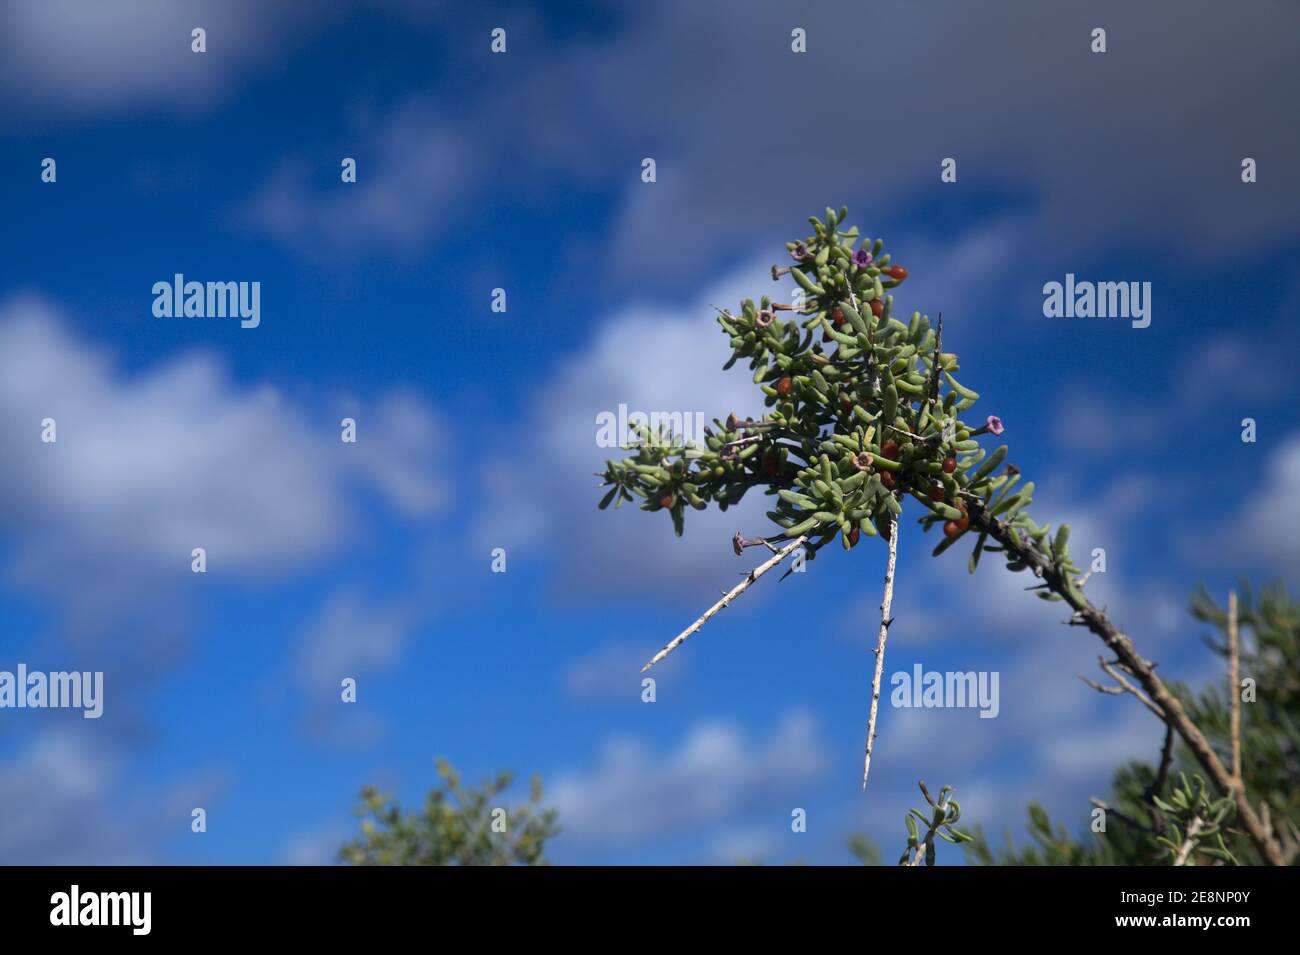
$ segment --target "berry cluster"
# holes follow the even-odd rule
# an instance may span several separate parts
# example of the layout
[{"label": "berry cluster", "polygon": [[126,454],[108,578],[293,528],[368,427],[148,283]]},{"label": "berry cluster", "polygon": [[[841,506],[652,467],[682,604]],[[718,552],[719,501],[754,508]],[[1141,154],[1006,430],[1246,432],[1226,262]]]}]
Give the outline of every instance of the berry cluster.
[{"label": "berry cluster", "polygon": [[705,445],[683,444],[673,435],[639,428],[626,459],[606,461],[602,507],[640,499],[643,510],[668,510],[680,535],[686,506],[702,509],[714,501],[724,510],[757,486],[775,499],[769,518],[782,530],[750,541],[737,534],[737,549],[807,535],[810,556],[838,536],[848,550],[864,535],[886,534],[909,496],[923,505],[922,524],[943,526],[939,552],[970,529],[972,501],[1002,512],[1028,504],[1031,483],[1009,498],[1019,472],[993,473],[1007,452],[1005,446],[986,456],[976,437],[1004,430],[996,415],[974,425],[960,418],[980,397],[956,381],[957,355],[942,351],[942,325],[915,311],[906,322],[895,318],[893,289],[908,278],[907,268],[892,263],[882,240],[861,239],[858,228],[841,228],[848,211],[827,209],[825,218],[811,217],[813,235],[785,244],[794,265],[772,267],[774,281],[788,275],[799,288],[792,304],[745,299],[738,312],[722,311],[717,320],[733,350],[725,368],[746,360],[770,410],[759,420],[731,415],[705,430]]}]

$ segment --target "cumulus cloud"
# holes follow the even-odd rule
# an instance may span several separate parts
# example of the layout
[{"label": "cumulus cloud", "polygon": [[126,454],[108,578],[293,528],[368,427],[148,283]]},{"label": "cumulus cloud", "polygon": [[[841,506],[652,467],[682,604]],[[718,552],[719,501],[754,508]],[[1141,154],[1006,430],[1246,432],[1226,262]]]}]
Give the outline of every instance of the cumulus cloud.
[{"label": "cumulus cloud", "polygon": [[817,778],[828,765],[813,716],[803,710],[789,712],[766,740],[752,742],[738,726],[728,722],[707,722],[694,727],[670,753],[657,754],[642,742],[624,737],[608,741],[596,766],[586,771],[559,774],[549,788],[551,802],[559,811],[566,838],[587,844],[626,844],[683,832],[701,824],[716,822],[753,805],[765,803]]},{"label": "cumulus cloud", "polygon": [[172,787],[141,793],[131,784],[122,747],[99,732],[48,725],[26,738],[21,746],[0,764],[0,865],[125,865],[154,863],[167,833],[187,830],[193,805],[211,806],[225,784],[219,773],[190,778]]},{"label": "cumulus cloud", "polygon": [[[1242,205],[1237,156],[1201,148],[1200,111],[1172,107],[1194,101],[1220,118],[1216,135],[1279,169],[1297,154],[1286,129],[1269,118],[1286,110],[1286,92],[1278,82],[1291,58],[1296,10],[1276,3],[1230,34],[1216,29],[1219,8],[1209,1],[1183,4],[1174,20],[1155,7],[1115,3],[1104,10],[1113,46],[1104,56],[1090,53],[1088,29],[1050,6],[1019,0],[991,19],[980,7],[958,2],[913,4],[890,11],[888,43],[876,43],[872,10],[843,0],[803,12],[810,51],[790,53],[788,15],[778,7],[672,2],[625,7],[615,29],[568,44],[558,57],[549,44],[513,41],[507,69],[483,74],[471,108],[449,124],[442,111],[411,119],[412,100],[395,108],[389,128],[414,145],[439,183],[406,183],[402,208],[387,218],[389,187],[376,183],[352,197],[302,192],[290,180],[271,181],[261,198],[268,230],[289,242],[306,239],[310,227],[341,228],[355,210],[362,237],[385,244],[432,230],[449,197],[485,186],[527,189],[511,159],[524,149],[532,158],[528,175],[541,171],[618,196],[608,231],[611,279],[676,274],[689,280],[735,245],[738,238],[777,237],[829,200],[869,204],[873,230],[886,231],[905,203],[937,185],[941,158],[959,160],[957,189],[974,180],[1039,203],[1039,247],[1059,237],[1077,250],[1159,235],[1193,254],[1218,254],[1295,231],[1296,192],[1261,181],[1249,188],[1268,201]],[[1217,80],[1221,62],[1237,63],[1239,86],[1253,91],[1246,100]],[[1149,70],[1153,49],[1186,65],[1175,74]],[[806,132],[834,128],[834,149],[808,149]],[[658,182],[639,182],[639,160],[648,154],[658,163]],[[385,145],[378,165],[397,182],[413,174],[389,162]],[[872,78],[858,83],[847,65],[859,62],[866,51]],[[1178,163],[1169,163],[1169,143],[1185,143]],[[824,195],[827,182],[851,185],[833,198]],[[458,150],[475,158],[474,167],[453,160]],[[1112,130],[1106,137],[1079,136],[1080,130]],[[672,49],[672,69],[664,70],[664,50]],[[1115,161],[1115,142],[1123,141],[1123,162]],[[466,52],[461,69],[479,68]]]},{"label": "cumulus cloud", "polygon": [[303,630],[297,648],[297,676],[305,691],[319,692],[325,689],[336,693],[341,679],[388,668],[397,661],[407,641],[413,621],[413,613],[404,606],[369,602],[355,592],[345,591],[333,595]]},{"label": "cumulus cloud", "polygon": [[[158,107],[187,114],[206,109],[226,95],[239,80],[283,55],[286,48],[334,21],[347,4],[336,0],[303,5],[261,3],[256,0],[115,0],[111,3],[83,3],[78,0],[13,0],[0,6],[0,100],[11,115],[115,115]],[[191,31],[198,26],[207,30],[207,53],[199,55],[191,51]]]},{"label": "cumulus cloud", "polygon": [[477,185],[482,172],[482,161],[471,149],[471,144],[448,125],[435,102],[424,97],[408,101],[376,128],[357,132],[357,138],[368,145],[359,161],[357,182],[345,189],[322,193],[312,190],[308,166],[296,159],[285,160],[236,215],[236,222],[266,234],[301,252],[340,253],[372,248],[411,249],[444,225]]},{"label": "cumulus cloud", "polygon": [[[438,431],[429,411],[405,396],[381,401],[369,435],[364,417],[357,445],[340,442],[335,421],[314,422],[309,411],[278,399],[273,391],[235,385],[215,358],[205,353],[184,354],[135,375],[120,371],[106,351],[75,336],[55,309],[41,300],[23,299],[0,305],[0,400],[6,409],[0,434],[8,447],[22,449],[0,475],[0,517],[22,542],[12,574],[37,589],[59,573],[80,569],[89,585],[101,570],[149,574],[188,573],[191,548],[206,548],[210,568],[249,577],[281,574],[309,564],[338,546],[356,517],[349,491],[357,486],[374,485],[400,510],[426,512],[441,500],[443,489],[429,474]],[[41,421],[55,420],[57,442],[41,442]]]},{"label": "cumulus cloud", "polygon": [[[16,589],[50,599],[63,636],[78,652],[59,656],[61,666],[104,670],[114,696],[91,746],[83,736],[41,735],[19,755],[0,785],[0,817],[14,822],[0,831],[0,856],[30,861],[140,861],[128,834],[113,842],[120,815],[104,805],[137,752],[140,685],[168,673],[191,626],[186,595],[193,547],[206,548],[209,572],[249,587],[297,573],[337,552],[360,523],[360,496],[369,489],[404,519],[422,519],[442,505],[448,491],[437,476],[442,434],[434,413],[410,393],[399,392],[347,403],[358,419],[358,443],[343,444],[330,399],[319,403],[331,411],[317,420],[308,402],[290,402],[269,386],[241,386],[206,352],[183,353],[142,370],[123,370],[109,352],[79,336],[58,309],[38,298],[17,298],[0,305],[0,443],[11,451],[0,474],[0,524],[12,546],[5,550],[7,582]],[[401,653],[413,616],[399,603],[374,603],[346,591],[328,603],[302,637],[299,680],[311,685],[328,681],[336,688],[338,670],[370,671],[388,666]],[[54,419],[57,441],[41,442],[43,420]]]},{"label": "cumulus cloud", "polygon": [[1270,455],[1263,483],[1246,501],[1233,525],[1231,539],[1236,550],[1258,561],[1273,562],[1274,572],[1293,577],[1300,572],[1300,543],[1295,529],[1300,528],[1300,433],[1294,433],[1278,445]]}]

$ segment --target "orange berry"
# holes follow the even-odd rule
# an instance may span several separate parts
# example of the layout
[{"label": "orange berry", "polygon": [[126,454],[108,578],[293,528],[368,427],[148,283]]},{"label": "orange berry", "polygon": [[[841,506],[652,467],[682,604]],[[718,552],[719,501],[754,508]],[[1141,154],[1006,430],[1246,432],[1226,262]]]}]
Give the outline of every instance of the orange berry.
[{"label": "orange berry", "polygon": [[950,539],[958,536],[963,532],[957,521],[949,520],[943,524],[943,532],[945,536]]},{"label": "orange berry", "polygon": [[671,508],[674,502],[674,495],[670,492],[666,492],[660,499],[659,504],[664,508]]},{"label": "orange berry", "polygon": [[789,396],[793,388],[793,381],[788,377],[783,377],[778,382],[776,386],[776,390],[779,396],[783,398]]},{"label": "orange berry", "polygon": [[889,275],[894,279],[900,281],[906,279],[908,275],[907,269],[899,265],[895,265],[889,269]]}]

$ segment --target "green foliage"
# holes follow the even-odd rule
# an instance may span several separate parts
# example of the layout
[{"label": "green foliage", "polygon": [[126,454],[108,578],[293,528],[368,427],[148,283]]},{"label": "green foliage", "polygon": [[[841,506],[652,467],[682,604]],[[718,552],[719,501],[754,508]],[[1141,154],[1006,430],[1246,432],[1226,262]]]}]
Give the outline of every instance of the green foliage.
[{"label": "green foliage", "polygon": [[541,810],[542,789],[539,777],[533,777],[528,803],[505,811],[504,817],[493,810],[505,809],[493,800],[510,786],[513,776],[504,772],[479,787],[463,787],[459,773],[441,758],[436,769],[444,784],[429,791],[421,812],[404,814],[396,802],[369,787],[362,791],[356,814],[363,817],[360,836],[344,845],[340,851],[340,860],[359,865],[543,865],[545,842],[558,833],[555,810]]},{"label": "green foliage", "polygon": [[[907,846],[899,860],[899,865],[915,865],[923,860],[926,866],[934,866],[936,859],[936,836],[952,844],[969,843],[973,836],[952,827],[961,819],[961,806],[952,795],[952,786],[942,786],[937,800],[931,796],[924,782],[920,780],[919,787],[929,807],[929,813],[913,807],[905,817],[905,824],[907,828]],[[918,827],[918,823],[925,828],[924,834]]]},{"label": "green foliage", "polygon": [[[1162,777],[1156,766],[1135,762],[1118,769],[1107,801],[1106,832],[1071,836],[1064,825],[1054,825],[1040,805],[1030,804],[1027,827],[1032,845],[1015,847],[1009,835],[1001,848],[994,849],[979,828],[967,850],[970,862],[1005,865],[1167,865],[1186,841],[1193,818],[1203,819],[1188,864],[1225,863],[1258,864],[1264,862],[1252,840],[1232,826],[1233,801],[1223,794],[1211,794],[1192,755],[1181,745],[1174,748],[1170,767]],[[1254,805],[1264,804],[1285,845],[1295,845],[1300,817],[1300,787],[1296,787],[1300,755],[1300,605],[1281,585],[1272,585],[1255,598],[1246,586],[1239,608],[1241,678],[1254,681],[1255,701],[1242,703],[1242,774],[1248,797]],[[1226,764],[1230,764],[1230,703],[1224,686],[1209,686],[1197,694],[1178,684],[1169,686]],[[1192,599],[1192,615],[1226,634],[1226,613],[1201,588]],[[1208,641],[1214,652],[1227,657],[1226,635]]]},{"label": "green foliage", "polygon": [[1204,778],[1196,774],[1190,782],[1185,773],[1180,773],[1180,783],[1168,801],[1154,795],[1151,802],[1166,815],[1164,832],[1155,840],[1170,852],[1170,860],[1180,864],[1196,852],[1228,862],[1237,862],[1223,842],[1223,823],[1235,814],[1235,800],[1231,794],[1215,799],[1211,796]]},{"label": "green foliage", "polygon": [[[893,265],[882,240],[859,239],[859,228],[842,229],[847,210],[827,210],[824,220],[811,216],[814,235],[785,244],[796,264],[772,270],[774,279],[788,271],[806,295],[798,305],[744,299],[738,313],[722,312],[717,320],[733,351],[725,368],[745,359],[770,411],[762,420],[715,419],[703,445],[683,444],[674,435],[638,428],[626,459],[606,461],[602,508],[639,500],[642,510],[667,511],[680,535],[686,508],[704,509],[713,501],[724,511],[756,486],[775,499],[768,516],[780,529],[766,541],[809,535],[809,556],[838,536],[846,549],[888,527],[908,497],[918,501],[922,525],[944,524],[945,539],[934,549],[939,554],[968,530],[968,504],[978,499],[1041,546],[1062,569],[1075,574],[1066,549],[1068,530],[1062,527],[1052,539],[1023,513],[1032,498],[1032,483],[1017,489],[1019,474],[1014,467],[995,475],[1007,452],[1004,446],[986,456],[976,437],[1004,430],[995,415],[976,425],[960,418],[980,396],[956,381],[957,355],[942,351],[942,325],[915,311],[906,322],[895,318],[892,290],[908,277],[905,269]],[[972,571],[985,542],[981,535],[970,563]],[[737,538],[737,548],[764,542]]]}]

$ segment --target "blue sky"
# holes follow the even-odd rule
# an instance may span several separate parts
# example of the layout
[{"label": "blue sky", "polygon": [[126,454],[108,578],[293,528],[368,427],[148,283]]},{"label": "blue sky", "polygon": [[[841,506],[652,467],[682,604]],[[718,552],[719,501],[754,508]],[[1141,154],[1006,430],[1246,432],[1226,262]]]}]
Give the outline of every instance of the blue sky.
[{"label": "blue sky", "polygon": [[[681,540],[660,515],[596,512],[596,414],[617,409],[759,412],[747,373],[719,371],[728,354],[710,308],[778,290],[766,272],[813,212],[841,203],[911,271],[898,306],[945,313],[945,339],[1038,491],[1037,519],[1072,522],[1076,554],[1105,547],[1109,571],[1088,586],[1167,677],[1220,679],[1183,607],[1197,581],[1222,595],[1236,578],[1294,580],[1300,567],[1300,429],[1295,416],[1300,198],[1292,94],[1300,16],[1290,3],[1253,2],[1226,22],[1213,4],[972,5],[883,3],[527,4],[170,2],[12,2],[0,7],[0,200],[7,234],[0,283],[0,668],[104,669],[105,716],[0,710],[0,862],[325,862],[356,826],[348,811],[367,783],[418,802],[443,754],[474,779],[501,769],[542,773],[565,830],[552,851],[556,862],[685,863],[765,859],[847,863],[846,835],[864,830],[893,852],[918,778],[955,785],[970,818],[994,833],[1019,826],[1028,798],[1076,821],[1122,759],[1155,756],[1161,729],[1136,703],[1087,690],[1099,646],[991,561],[970,577],[958,548],[936,561],[915,526],[904,528],[887,670],[998,670],[1002,711],[884,709],[869,793],[858,790],[883,547],[833,553],[781,584],[765,580],[658,669],[658,702],[641,703],[639,665],[749,566],[730,553],[730,534],[763,530],[762,507],[690,515]],[[152,317],[152,284],[180,272],[193,279],[261,282],[262,324]],[[1043,317],[1042,285],[1065,277],[1152,283],[1152,324]],[[343,675],[359,680],[357,704],[337,701]],[[208,548],[208,573],[189,573],[194,546]],[[357,444],[338,441],[343,416],[358,420]],[[357,158],[358,182],[340,183],[341,158]],[[1107,28],[1108,52],[1090,53],[1090,30]],[[58,419],[58,443],[39,442],[44,417]],[[207,29],[208,53],[190,52],[192,27]],[[189,832],[193,807],[208,810],[208,832]],[[808,810],[808,833],[790,832],[792,808]],[[507,53],[489,52],[492,28],[507,29]],[[1241,182],[1242,157],[1258,161],[1259,182]],[[507,549],[508,572],[490,573],[494,547]],[[792,28],[807,30],[807,53],[790,52]],[[57,159],[57,183],[40,181],[42,158]],[[957,182],[939,181],[943,158],[957,158]],[[507,289],[508,312],[489,311],[495,287]],[[1258,442],[1241,442],[1242,418],[1257,420]],[[640,181],[642,158],[656,158],[657,182]]]}]

